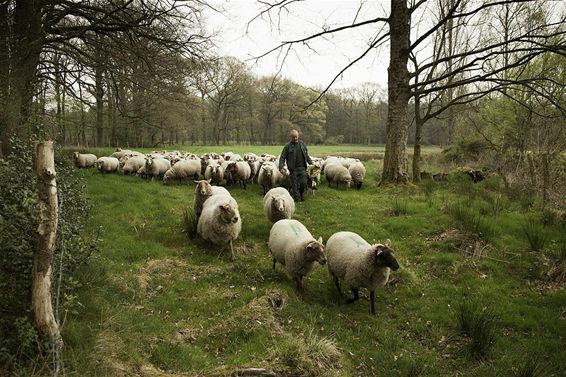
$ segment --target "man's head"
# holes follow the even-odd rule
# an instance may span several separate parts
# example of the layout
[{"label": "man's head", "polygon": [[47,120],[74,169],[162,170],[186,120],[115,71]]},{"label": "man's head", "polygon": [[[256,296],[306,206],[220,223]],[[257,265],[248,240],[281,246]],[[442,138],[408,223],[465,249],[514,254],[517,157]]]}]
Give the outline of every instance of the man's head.
[{"label": "man's head", "polygon": [[298,142],[299,138],[299,132],[297,130],[293,129],[289,132],[289,138],[291,142]]}]

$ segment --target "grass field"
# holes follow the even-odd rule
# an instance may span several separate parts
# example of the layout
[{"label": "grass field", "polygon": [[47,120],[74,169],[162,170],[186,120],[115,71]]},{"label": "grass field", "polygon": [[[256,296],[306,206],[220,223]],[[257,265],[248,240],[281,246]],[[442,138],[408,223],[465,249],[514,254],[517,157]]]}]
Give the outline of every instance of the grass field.
[{"label": "grass field", "polygon": [[[242,233],[235,244],[235,262],[197,239],[189,239],[184,228],[184,212],[192,208],[194,185],[166,186],[123,175],[102,175],[92,170],[83,171],[94,207],[89,230],[102,236],[101,250],[88,266],[81,268],[75,297],[69,298],[68,312],[63,326],[65,370],[69,376],[226,376],[249,367],[265,368],[284,376],[566,376],[566,297],[563,278],[566,267],[566,233],[563,225],[519,195],[507,196],[494,178],[474,185],[461,177],[451,176],[451,181],[443,184],[425,183],[420,186],[377,187],[380,160],[368,160],[366,181],[361,191],[329,188],[325,185],[303,203],[298,203],[295,218],[304,223],[314,236],[327,240],[335,231],[355,231],[371,243],[391,239],[401,268],[392,274],[390,283],[376,293],[377,316],[369,315],[368,291],[361,290],[361,300],[351,305],[343,303],[334,288],[326,267],[317,266],[305,281],[306,294],[302,300],[293,291],[293,283],[279,264],[274,272],[266,245],[271,225],[263,215],[261,188],[254,184],[246,190],[236,187],[229,189],[239,204],[243,223]],[[311,146],[311,155],[379,153],[381,148]],[[199,153],[212,150],[256,151],[277,154],[281,147],[194,147],[182,148]],[[525,233],[542,240],[538,252]]]}]

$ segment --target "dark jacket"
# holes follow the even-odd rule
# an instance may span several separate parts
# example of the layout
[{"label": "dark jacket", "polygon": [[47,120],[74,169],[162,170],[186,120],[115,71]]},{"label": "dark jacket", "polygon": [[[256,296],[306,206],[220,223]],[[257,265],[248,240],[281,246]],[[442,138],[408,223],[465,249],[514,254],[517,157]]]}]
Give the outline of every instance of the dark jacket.
[{"label": "dark jacket", "polygon": [[285,145],[281,153],[281,156],[279,160],[279,169],[283,169],[286,160],[288,169],[292,171],[296,168],[295,163],[295,154],[298,149],[303,153],[305,164],[304,168],[307,169],[307,164],[313,164],[312,160],[308,154],[307,148],[305,144],[302,140],[298,140],[296,144],[289,142]]}]

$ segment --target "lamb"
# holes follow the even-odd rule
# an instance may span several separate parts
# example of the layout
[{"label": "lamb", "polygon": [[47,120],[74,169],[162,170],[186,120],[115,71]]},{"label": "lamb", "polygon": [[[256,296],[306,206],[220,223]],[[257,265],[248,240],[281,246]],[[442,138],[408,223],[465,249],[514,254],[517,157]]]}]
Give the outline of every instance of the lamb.
[{"label": "lamb", "polygon": [[163,177],[167,170],[171,169],[171,165],[170,161],[164,158],[159,158],[149,157],[146,161],[146,172],[147,176],[151,176],[152,180],[156,177]]},{"label": "lamb", "polygon": [[133,174],[137,173],[142,166],[145,166],[146,161],[146,157],[142,155],[143,156],[134,156],[128,159],[127,160],[123,166],[122,170],[125,175]]},{"label": "lamb", "polygon": [[78,152],[74,152],[73,155],[73,159],[75,163],[75,165],[79,168],[84,168],[93,167],[95,163],[97,160],[97,156],[93,154],[82,154]]},{"label": "lamb", "polygon": [[224,177],[224,170],[220,164],[215,160],[210,160],[204,172],[204,178],[207,180],[211,180],[212,185],[213,184],[218,185],[223,181]]},{"label": "lamb", "polygon": [[340,287],[339,279],[343,279],[350,287],[353,293],[353,298],[346,301],[351,303],[359,299],[359,288],[367,288],[370,292],[370,308],[371,314],[376,315],[375,304],[375,289],[379,286],[384,286],[388,281],[390,270],[398,270],[399,266],[391,247],[391,241],[387,240],[385,244],[377,244],[371,245],[356,233],[343,231],[334,234],[329,238],[326,245],[328,256],[328,269],[341,296],[342,294]]},{"label": "lamb", "polygon": [[351,163],[348,169],[349,172],[351,176],[351,178],[357,189],[360,189],[362,186],[366,172],[366,171],[365,167],[361,161],[357,160],[357,161]]},{"label": "lamb", "polygon": [[99,157],[101,158],[97,159],[94,165],[101,173],[108,173],[115,172],[118,170],[119,166],[119,161],[117,158],[113,157]]},{"label": "lamb", "polygon": [[241,230],[242,224],[237,202],[229,195],[218,194],[212,196],[205,201],[203,207],[202,212],[199,218],[197,226],[197,232],[203,239],[223,248],[229,245],[231,260],[234,260],[233,242],[238,236]]},{"label": "lamb", "polygon": [[250,180],[251,176],[251,169],[247,162],[243,161],[239,161],[235,162],[230,161],[227,166],[226,172],[230,173],[232,181],[235,183],[240,182],[240,185],[246,190],[246,183]]},{"label": "lamb", "polygon": [[167,184],[175,180],[181,181],[188,178],[192,178],[195,180],[199,178],[201,165],[199,160],[188,159],[190,160],[181,160],[176,163],[169,169],[165,173],[163,177],[163,182]]},{"label": "lamb", "polygon": [[350,184],[352,179],[348,169],[341,165],[340,163],[331,162],[326,164],[325,169],[325,173],[327,181],[330,187],[333,182],[337,188],[340,184],[344,184],[346,187],[350,187]]},{"label": "lamb", "polygon": [[294,213],[295,209],[295,203],[288,191],[284,188],[280,187],[276,187],[268,191],[263,200],[264,211],[269,221],[273,223],[283,219],[290,219]]},{"label": "lamb", "polygon": [[324,266],[326,262],[322,237],[316,240],[302,223],[293,219],[284,219],[276,222],[271,229],[269,238],[268,247],[273,258],[273,270],[277,262],[283,265],[296,284],[296,289],[301,296],[304,292],[304,288],[302,279],[312,271],[315,261]]},{"label": "lamb", "polygon": [[204,202],[209,198],[214,195],[231,195],[224,187],[217,186],[213,186],[210,184],[210,180],[201,180],[199,181],[195,181],[196,184],[194,200],[194,208],[196,216],[200,216],[202,211]]}]

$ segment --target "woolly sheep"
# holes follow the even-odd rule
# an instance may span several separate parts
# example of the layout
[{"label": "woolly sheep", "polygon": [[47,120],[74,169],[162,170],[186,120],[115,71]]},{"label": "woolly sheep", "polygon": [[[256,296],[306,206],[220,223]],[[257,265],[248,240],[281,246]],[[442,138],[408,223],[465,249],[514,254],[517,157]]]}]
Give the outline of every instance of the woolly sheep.
[{"label": "woolly sheep", "polygon": [[263,200],[264,211],[269,221],[273,223],[283,219],[290,219],[294,213],[295,209],[295,204],[293,199],[287,190],[281,187],[277,187],[268,191]]},{"label": "woolly sheep", "polygon": [[176,163],[169,169],[165,173],[163,177],[163,182],[166,184],[172,182],[173,180],[177,180],[181,181],[186,179],[191,178],[195,180],[199,178],[200,172],[200,160],[195,160],[191,159],[189,160],[181,160]]},{"label": "woolly sheep", "polygon": [[210,180],[201,180],[199,181],[195,181],[196,184],[194,200],[194,204],[193,204],[196,216],[200,216],[202,211],[204,202],[209,198],[214,195],[231,195],[224,187],[217,186],[213,186],[210,184]]},{"label": "woolly sheep", "polygon": [[350,184],[352,179],[350,174],[348,170],[339,163],[330,162],[332,163],[326,163],[325,170],[326,177],[329,187],[333,182],[337,188],[340,184],[344,184],[346,187],[350,187]]},{"label": "woolly sheep", "polygon": [[171,164],[169,160],[162,158],[149,157],[146,161],[146,172],[147,176],[151,176],[153,180],[156,177],[163,177],[167,170],[171,169]]},{"label": "woolly sheep", "polygon": [[352,162],[349,167],[348,170],[351,176],[352,181],[355,185],[357,189],[360,189],[363,183],[365,177],[366,171],[365,167],[362,162],[358,160],[359,161]]},{"label": "woolly sheep", "polygon": [[338,290],[342,296],[339,279],[343,279],[350,287],[353,293],[353,298],[346,301],[351,303],[359,299],[358,293],[360,288],[367,288],[370,292],[370,313],[375,315],[375,289],[380,286],[384,286],[387,283],[391,269],[395,271],[400,267],[393,253],[390,240],[386,241],[385,245],[381,244],[371,245],[356,233],[344,231],[333,234],[328,240],[326,245],[328,261],[328,268]]},{"label": "woolly sheep", "polygon": [[115,172],[118,170],[119,166],[119,161],[117,158],[113,157],[101,157],[95,162],[94,166],[102,173],[106,173]]},{"label": "woolly sheep", "polygon": [[218,194],[210,197],[204,202],[202,212],[199,218],[197,226],[197,232],[203,239],[223,248],[229,246],[231,260],[234,260],[233,243],[240,233],[242,224],[237,202],[229,195]]},{"label": "woolly sheep", "polygon": [[224,170],[217,160],[209,160],[208,164],[205,169],[204,174],[204,178],[207,180],[211,180],[211,184],[219,185],[223,181],[224,177]]},{"label": "woolly sheep", "polygon": [[73,155],[73,159],[75,163],[75,165],[79,168],[84,168],[93,167],[95,163],[97,160],[97,156],[93,154],[82,154],[78,152],[74,152]]},{"label": "woolly sheep", "polygon": [[302,223],[296,220],[290,219],[283,219],[275,223],[271,229],[269,238],[268,247],[273,258],[273,270],[277,262],[283,265],[288,273],[294,280],[298,293],[302,295],[304,291],[302,279],[312,271],[315,261],[324,266],[326,262],[322,237],[316,240]]},{"label": "woolly sheep", "polygon": [[145,167],[146,160],[146,156],[134,156],[128,159],[127,159],[122,169],[125,175],[138,173],[137,172],[141,169],[139,168]]},{"label": "woolly sheep", "polygon": [[263,194],[265,195],[270,189],[274,187],[274,175],[277,171],[277,168],[275,164],[271,162],[265,162],[260,168],[258,175],[258,182],[263,188]]},{"label": "woolly sheep", "polygon": [[248,163],[244,161],[240,161],[234,162],[230,161],[226,168],[226,172],[230,173],[232,182],[235,183],[239,182],[242,187],[246,190],[246,183],[250,180],[251,176],[251,171],[250,167]]}]

